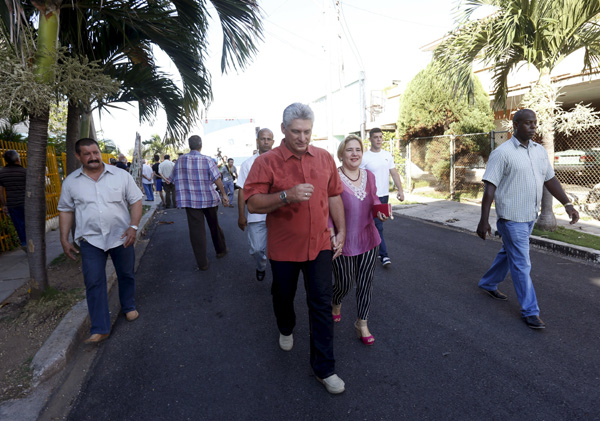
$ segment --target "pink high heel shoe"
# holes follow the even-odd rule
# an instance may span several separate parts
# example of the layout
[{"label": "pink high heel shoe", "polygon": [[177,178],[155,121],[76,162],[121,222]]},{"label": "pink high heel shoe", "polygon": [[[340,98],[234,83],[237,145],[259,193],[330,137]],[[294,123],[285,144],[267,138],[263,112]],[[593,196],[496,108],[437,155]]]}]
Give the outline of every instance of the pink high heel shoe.
[{"label": "pink high heel shoe", "polygon": [[[332,313],[333,320],[335,323],[339,323],[341,320],[341,313],[336,315]],[[339,305],[332,305],[332,308],[338,311],[342,310],[341,309],[341,304]]]},{"label": "pink high heel shoe", "polygon": [[372,335],[365,337],[362,336],[361,327],[367,327],[367,321],[365,320],[357,320],[354,325],[357,336],[362,341],[364,345],[370,346],[374,344],[374,339],[373,335]]}]

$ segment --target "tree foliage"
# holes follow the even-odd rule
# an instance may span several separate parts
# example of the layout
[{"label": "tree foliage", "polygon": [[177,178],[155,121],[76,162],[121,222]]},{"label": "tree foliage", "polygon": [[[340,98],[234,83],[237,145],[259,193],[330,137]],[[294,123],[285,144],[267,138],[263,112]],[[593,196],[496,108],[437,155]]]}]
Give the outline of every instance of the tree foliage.
[{"label": "tree foliage", "polygon": [[456,97],[446,81],[437,74],[432,63],[416,75],[408,85],[401,101],[400,112],[398,123],[398,133],[400,137],[405,138],[433,136],[451,133],[472,133],[488,131],[494,129],[493,117],[488,96],[478,79],[474,78],[475,88],[472,101],[468,101],[466,97]]}]

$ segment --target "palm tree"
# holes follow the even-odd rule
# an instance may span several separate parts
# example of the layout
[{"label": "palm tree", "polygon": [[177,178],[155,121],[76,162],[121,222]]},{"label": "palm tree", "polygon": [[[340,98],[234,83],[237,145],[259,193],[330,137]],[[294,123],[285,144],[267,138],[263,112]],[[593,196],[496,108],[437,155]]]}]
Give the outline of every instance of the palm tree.
[{"label": "palm tree", "polygon": [[[592,72],[600,60],[600,28],[598,21],[600,14],[600,0],[468,0],[458,2],[457,8],[460,14],[458,25],[435,50],[434,59],[439,65],[441,73],[448,77],[457,95],[470,94],[473,88],[472,69],[473,64],[480,61],[494,69],[493,80],[495,91],[493,104],[495,109],[502,109],[505,105],[508,89],[509,74],[527,62],[539,71],[537,85],[550,94],[544,100],[551,104],[557,104],[550,76],[553,70],[562,60],[576,51],[583,50],[583,72]],[[540,131],[542,142],[552,163],[554,159],[554,124],[551,113],[546,116],[538,114],[539,125],[547,129]],[[541,229],[556,230],[556,222],[552,209],[552,196],[544,189],[541,213],[537,223]],[[471,19],[474,12],[484,6],[492,6],[497,10],[490,16],[475,20]]]},{"label": "palm tree", "polygon": [[[70,113],[78,112],[83,115],[81,135],[87,131],[93,103],[100,108],[105,108],[116,102],[137,102],[140,121],[149,121],[154,117],[158,108],[164,108],[167,118],[167,139],[182,141],[190,126],[199,118],[198,108],[202,102],[207,107],[212,98],[209,72],[205,65],[206,58],[207,32],[209,17],[206,2],[198,0],[148,1],[141,0],[104,2],[99,0],[81,0],[72,7],[64,7],[61,28],[61,42],[69,47],[74,54],[85,55],[91,60],[100,62],[106,74],[120,82],[119,92],[104,98],[92,98],[86,103],[71,107]],[[261,39],[260,9],[255,1],[249,0],[211,0],[224,33],[221,69],[224,73],[228,68],[243,68],[257,51],[257,41]],[[163,50],[174,64],[182,83],[181,88],[173,82],[173,76],[161,72],[154,60],[153,47]],[[77,141],[77,136],[68,132],[67,136],[70,142]],[[79,132],[74,124],[72,132]]]}]

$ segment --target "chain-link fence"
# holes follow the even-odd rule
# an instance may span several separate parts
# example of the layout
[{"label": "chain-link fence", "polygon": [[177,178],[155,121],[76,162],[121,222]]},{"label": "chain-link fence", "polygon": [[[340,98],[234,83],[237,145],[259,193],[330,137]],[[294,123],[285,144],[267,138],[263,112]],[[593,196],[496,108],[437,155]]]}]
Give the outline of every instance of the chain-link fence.
[{"label": "chain-link fence", "polygon": [[[504,131],[492,131],[494,132],[463,135],[449,135],[410,139],[406,144],[405,180],[409,190],[418,193],[435,193],[451,199],[459,199],[480,198],[483,192],[482,178],[490,152],[510,138],[511,133]],[[597,219],[600,213],[600,127],[594,127],[581,133],[568,136],[559,133],[555,134],[555,146],[554,167],[557,176],[571,200],[581,212]],[[401,162],[395,161],[400,169]]]}]

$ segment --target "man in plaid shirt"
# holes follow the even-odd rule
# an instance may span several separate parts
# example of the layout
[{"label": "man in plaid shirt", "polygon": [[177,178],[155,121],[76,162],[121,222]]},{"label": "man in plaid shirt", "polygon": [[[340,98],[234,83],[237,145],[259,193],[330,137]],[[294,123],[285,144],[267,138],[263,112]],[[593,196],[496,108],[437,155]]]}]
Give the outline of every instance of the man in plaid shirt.
[{"label": "man in plaid shirt", "polygon": [[[224,187],[219,169],[213,159],[200,153],[202,146],[201,136],[194,135],[187,140],[191,151],[178,159],[169,181],[176,185],[176,199],[178,206],[186,210],[190,239],[199,270],[208,270],[209,264],[206,253],[206,237],[204,219],[207,221],[217,258],[222,258],[227,254],[228,250],[226,246],[224,234],[218,222],[218,212],[219,196],[215,189],[214,184],[224,193]],[[223,195],[223,205],[228,207],[229,203],[227,196]]]}]

